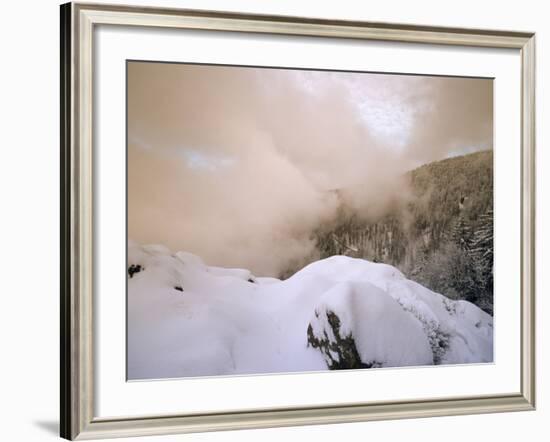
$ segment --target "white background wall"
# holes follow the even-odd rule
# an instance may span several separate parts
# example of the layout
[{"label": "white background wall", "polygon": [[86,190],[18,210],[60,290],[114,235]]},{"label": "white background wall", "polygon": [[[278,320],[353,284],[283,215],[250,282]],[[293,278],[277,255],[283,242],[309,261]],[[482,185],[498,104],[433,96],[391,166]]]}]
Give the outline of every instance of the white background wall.
[{"label": "white background wall", "polygon": [[[0,441],[31,441],[56,440],[58,430],[59,309],[58,304],[59,239],[58,226],[59,199],[58,194],[59,57],[58,2],[51,0],[3,2],[0,17],[0,47],[2,54],[0,70],[0,301],[0,402],[1,408]],[[550,346],[545,341],[550,338],[550,328],[543,315],[550,305],[545,298],[549,289],[548,269],[544,269],[550,240],[544,228],[550,221],[549,178],[550,156],[546,147],[549,143],[550,97],[546,79],[550,77],[550,16],[543,1],[477,1],[464,0],[449,2],[421,0],[349,1],[235,0],[127,1],[137,4],[312,16],[331,18],[530,31],[537,32],[537,152],[538,192],[537,196],[538,320],[538,408],[537,412],[437,418],[339,425],[231,432],[142,439],[165,441],[177,440],[198,441],[358,440],[459,441],[494,440],[498,441],[547,440],[550,429],[550,406],[547,402]]]}]

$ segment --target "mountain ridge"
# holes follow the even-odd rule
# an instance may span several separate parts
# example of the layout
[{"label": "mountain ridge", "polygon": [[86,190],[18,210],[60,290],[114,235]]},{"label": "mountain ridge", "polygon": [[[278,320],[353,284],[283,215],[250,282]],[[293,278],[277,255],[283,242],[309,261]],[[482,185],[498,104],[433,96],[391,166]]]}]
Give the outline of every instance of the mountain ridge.
[{"label": "mountain ridge", "polygon": [[[344,210],[338,220],[329,227],[323,226],[314,234],[321,259],[334,255],[345,255],[393,265],[409,277],[433,290],[455,299],[467,299],[492,314],[493,157],[493,150],[487,150],[442,160],[423,165],[407,173],[410,197],[393,205],[387,214],[376,219],[362,219],[359,214]],[[460,274],[456,274],[456,266],[460,267]],[[340,195],[344,195],[345,191],[339,190]],[[454,275],[446,277],[445,272]]]}]

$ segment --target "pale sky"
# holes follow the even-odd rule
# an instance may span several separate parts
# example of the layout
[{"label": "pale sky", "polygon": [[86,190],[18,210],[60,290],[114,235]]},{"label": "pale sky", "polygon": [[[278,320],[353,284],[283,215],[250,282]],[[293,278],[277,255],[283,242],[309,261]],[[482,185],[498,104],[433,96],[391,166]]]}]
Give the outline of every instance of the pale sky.
[{"label": "pale sky", "polygon": [[246,267],[261,275],[274,276],[313,251],[311,232],[322,222],[331,221],[339,205],[330,189],[346,189],[352,197],[353,208],[366,217],[382,214],[388,202],[407,193],[402,175],[418,165],[470,152],[493,148],[493,82],[488,79],[474,79],[193,65],[158,63],[130,62],[128,66],[128,220],[129,238],[142,243],[161,243],[174,250],[185,250],[200,255],[208,264]]}]

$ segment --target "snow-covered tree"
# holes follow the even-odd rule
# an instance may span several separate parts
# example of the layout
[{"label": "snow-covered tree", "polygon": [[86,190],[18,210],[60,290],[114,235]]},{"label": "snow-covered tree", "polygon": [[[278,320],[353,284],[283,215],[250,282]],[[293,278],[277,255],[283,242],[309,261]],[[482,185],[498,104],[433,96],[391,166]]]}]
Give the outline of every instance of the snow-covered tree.
[{"label": "snow-covered tree", "polygon": [[473,235],[471,226],[469,222],[461,215],[457,220],[452,229],[451,234],[451,239],[461,250],[468,251],[471,249]]},{"label": "snow-covered tree", "polygon": [[484,214],[480,216],[479,224],[472,237],[471,251],[476,260],[477,264],[487,273],[492,273],[493,267],[493,238],[494,234],[493,225],[493,210],[491,209]]},{"label": "snow-covered tree", "polygon": [[480,216],[478,226],[473,235],[471,249],[471,254],[476,264],[476,270],[480,287],[479,305],[483,308],[489,306],[492,311],[493,287],[493,262],[494,258],[493,245],[494,232],[493,225],[493,210],[489,209],[486,213]]}]

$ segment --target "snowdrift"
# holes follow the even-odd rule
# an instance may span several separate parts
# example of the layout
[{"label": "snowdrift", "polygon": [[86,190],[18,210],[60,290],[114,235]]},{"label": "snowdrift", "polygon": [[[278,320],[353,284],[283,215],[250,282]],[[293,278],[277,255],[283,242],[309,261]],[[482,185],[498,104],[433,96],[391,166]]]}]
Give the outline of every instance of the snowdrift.
[{"label": "snowdrift", "polygon": [[141,246],[130,242],[128,254],[128,379],[142,379],[323,370],[493,362],[493,318],[471,303],[451,300],[407,279],[396,269],[390,266],[342,256],[336,256],[312,263],[286,280],[256,277],[248,270],[208,267],[199,257],[183,252],[172,253],[162,246]]}]

